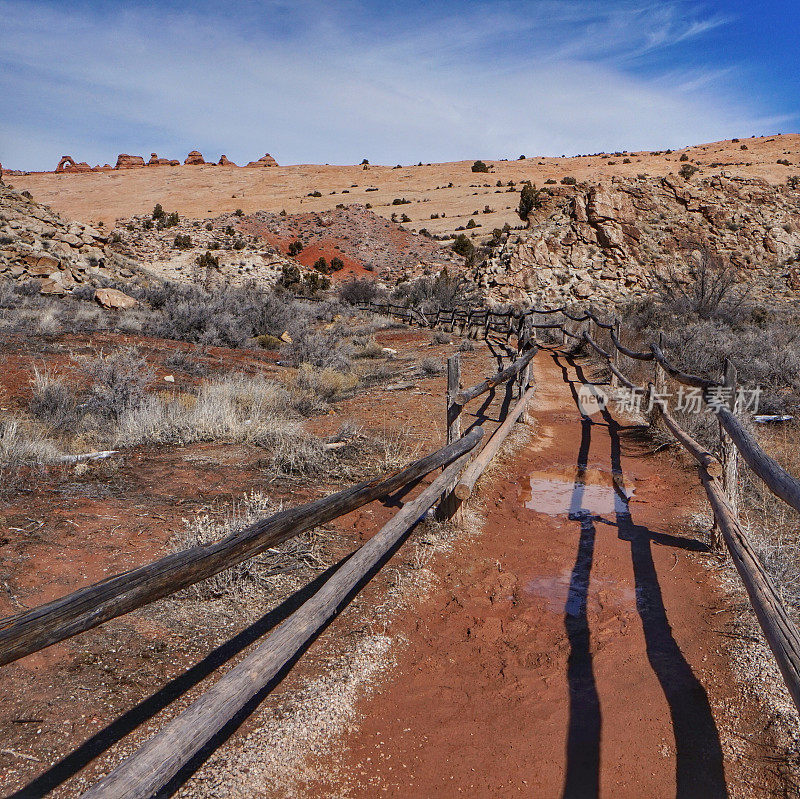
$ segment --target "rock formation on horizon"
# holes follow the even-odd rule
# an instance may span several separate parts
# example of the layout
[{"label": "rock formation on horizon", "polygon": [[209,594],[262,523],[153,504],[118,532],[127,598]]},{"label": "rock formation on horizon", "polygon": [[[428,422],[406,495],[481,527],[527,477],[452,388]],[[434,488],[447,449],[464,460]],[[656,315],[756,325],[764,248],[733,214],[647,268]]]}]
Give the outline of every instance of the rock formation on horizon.
[{"label": "rock formation on horizon", "polygon": [[267,152],[265,155],[256,161],[249,162],[246,166],[249,167],[275,167],[279,166],[276,160]]},{"label": "rock formation on horizon", "polygon": [[56,173],[71,172],[87,172],[92,171],[92,169],[87,162],[75,162],[71,156],[67,155],[63,155],[60,160],[55,170]]},{"label": "rock formation on horizon", "polygon": [[200,152],[196,150],[192,150],[184,161],[184,165],[202,165],[206,164],[205,160]]},{"label": "rock formation on horizon", "polygon": [[124,169],[142,167],[146,165],[142,156],[134,156],[126,154],[119,154],[117,160],[115,169]]}]

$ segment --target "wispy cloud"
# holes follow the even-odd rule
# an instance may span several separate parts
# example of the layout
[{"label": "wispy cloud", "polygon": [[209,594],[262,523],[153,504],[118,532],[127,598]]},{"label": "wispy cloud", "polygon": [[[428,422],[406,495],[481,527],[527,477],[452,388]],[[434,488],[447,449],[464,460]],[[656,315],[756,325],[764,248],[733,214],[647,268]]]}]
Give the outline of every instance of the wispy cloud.
[{"label": "wispy cloud", "polygon": [[696,3],[616,0],[601,4],[584,0],[460,3],[435,11],[412,4],[386,12],[384,3],[240,2],[236,15],[198,3],[190,11],[177,4],[76,4],[68,13],[59,5],[31,0],[0,0],[4,29],[0,44],[0,89],[6,113],[0,124],[0,158],[6,165],[50,169],[62,150],[91,163],[108,161],[121,151],[177,157],[196,146],[212,158],[223,152],[241,162],[270,151],[284,163],[319,161],[354,163],[362,158],[389,163],[643,147],[659,148],[756,132],[773,123],[732,90],[731,68],[655,69],[647,61],[649,54],[668,52],[726,23],[721,16],[703,16]]}]

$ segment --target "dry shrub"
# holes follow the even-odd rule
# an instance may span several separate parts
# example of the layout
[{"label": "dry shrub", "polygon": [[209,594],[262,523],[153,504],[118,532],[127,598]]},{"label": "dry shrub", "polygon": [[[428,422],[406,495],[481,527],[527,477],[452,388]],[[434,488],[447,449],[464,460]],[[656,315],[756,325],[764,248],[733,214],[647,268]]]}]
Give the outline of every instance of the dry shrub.
[{"label": "dry shrub", "polygon": [[327,368],[335,369],[344,372],[350,369],[350,359],[349,346],[344,340],[345,330],[334,326],[331,330],[317,331],[304,328],[292,331],[292,341],[284,344],[281,348],[281,359],[292,366],[299,367],[306,364],[322,369]]},{"label": "dry shrub", "polygon": [[320,441],[304,431],[298,423],[286,418],[293,408],[293,398],[282,385],[257,376],[236,374],[203,382],[196,395],[177,394],[151,395],[140,405],[123,414],[119,421],[115,442],[118,447],[157,443],[186,444],[201,441],[222,441],[263,446],[273,451],[272,466],[278,471],[296,473],[315,469],[325,462],[325,451]]},{"label": "dry shrub", "polygon": [[78,399],[74,388],[68,385],[61,379],[54,376],[51,372],[34,367],[34,374],[32,382],[32,397],[29,404],[29,409],[32,415],[55,432],[62,434],[75,434],[78,430],[81,416],[78,406]]},{"label": "dry shrub", "polygon": [[153,373],[146,361],[134,347],[105,354],[101,352],[95,356],[78,359],[82,369],[91,379],[87,401],[87,410],[102,417],[118,420],[126,413],[134,410],[145,401],[147,394],[147,385],[153,378]]},{"label": "dry shrub", "polygon": [[420,367],[423,373],[428,376],[431,376],[439,374],[444,371],[444,366],[440,360],[432,358],[426,358],[421,361]]},{"label": "dry shrub", "polygon": [[324,407],[325,403],[341,397],[354,389],[358,382],[357,376],[351,372],[343,372],[331,367],[317,368],[308,363],[303,363],[298,370],[293,382],[293,393],[300,407],[309,402],[312,406],[315,402],[320,406]]},{"label": "dry shrub", "polygon": [[373,339],[371,339],[360,345],[357,341],[353,341],[356,346],[351,356],[355,359],[374,359],[386,357],[388,353],[385,352],[383,347]]},{"label": "dry shrub", "polygon": [[[182,595],[202,600],[224,597],[240,603],[271,600],[280,576],[301,569],[320,569],[326,566],[322,556],[321,536],[312,531],[295,537],[261,554],[234,566],[185,590]],[[279,511],[264,494],[255,492],[245,496],[242,502],[234,506],[223,521],[215,521],[206,514],[185,522],[185,528],[173,536],[171,543],[173,551],[180,551],[197,546],[206,546],[240,531],[255,522]]]},{"label": "dry shrub", "polygon": [[13,417],[2,417],[0,421],[0,466],[13,469],[19,466],[50,462],[57,460],[60,454],[58,448],[54,442],[45,436],[32,425]]}]

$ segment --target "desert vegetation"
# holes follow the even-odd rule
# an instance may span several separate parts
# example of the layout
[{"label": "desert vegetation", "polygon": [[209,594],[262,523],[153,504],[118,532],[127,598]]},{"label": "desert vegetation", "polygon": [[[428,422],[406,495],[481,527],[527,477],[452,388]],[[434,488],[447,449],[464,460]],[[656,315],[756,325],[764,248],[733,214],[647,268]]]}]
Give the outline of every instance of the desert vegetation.
[{"label": "desert vegetation", "polygon": [[[800,338],[797,313],[790,307],[767,307],[753,299],[751,288],[726,260],[708,248],[699,247],[686,257],[680,269],[662,275],[656,291],[646,299],[628,304],[623,311],[622,340],[637,347],[662,338],[662,347],[672,362],[687,372],[722,380],[726,358],[736,367],[739,385],[747,389],[759,389],[757,413],[790,419],[774,424],[753,424],[753,408],[741,416],[765,450],[792,474],[800,474],[800,461],[794,443],[800,430]],[[796,618],[800,618],[800,535],[793,512],[742,464],[740,471],[740,512],[765,568],[780,587],[784,600]],[[673,414],[687,431],[711,451],[720,451],[719,426],[713,413],[673,410]],[[623,358],[621,367],[638,386],[652,380],[652,364]],[[665,434],[664,443],[672,440]]]}]

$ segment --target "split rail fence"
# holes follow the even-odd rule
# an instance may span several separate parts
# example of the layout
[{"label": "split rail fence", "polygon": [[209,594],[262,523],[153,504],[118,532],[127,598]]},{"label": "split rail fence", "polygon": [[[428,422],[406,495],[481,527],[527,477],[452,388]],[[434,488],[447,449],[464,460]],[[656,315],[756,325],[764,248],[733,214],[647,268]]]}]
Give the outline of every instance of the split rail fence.
[{"label": "split rail fence", "polygon": [[[0,620],[0,667],[172,594],[257,555],[282,542],[404,488],[441,469],[431,482],[336,570],[320,589],[267,636],[253,651],[119,765],[82,795],[87,799],[145,799],[158,793],[296,657],[380,567],[405,537],[433,508],[438,519],[451,519],[495,454],[534,393],[529,384],[529,364],[536,350],[522,334],[512,364],[475,386],[461,388],[459,354],[449,358],[446,409],[447,444],[392,474],[383,475],[306,504],[278,512],[210,545],[192,547],[78,590],[50,603]],[[462,410],[467,403],[509,380],[518,383],[518,400],[479,452],[485,431],[477,424],[461,435]]]},{"label": "split rail fence", "polygon": [[[729,361],[724,364],[724,379],[720,381],[685,372],[668,359],[663,350],[662,336],[642,350],[631,349],[620,342],[620,320],[604,321],[592,310],[575,313],[564,307],[505,311],[459,307],[430,314],[389,303],[380,303],[360,307],[406,322],[432,327],[443,326],[466,335],[487,336],[491,330],[507,337],[514,333],[531,336],[534,349],[536,330],[549,330],[561,337],[561,346],[572,340],[576,346],[587,345],[606,361],[612,374],[611,388],[639,389],[620,369],[621,357],[653,364],[653,380],[647,385],[646,398],[651,424],[660,423],[697,462],[700,481],[705,489],[714,517],[714,545],[719,546],[722,539],[744,584],[752,607],[796,707],[800,712],[800,633],[784,607],[777,589],[757,555],[738,516],[738,455],[776,496],[796,511],[800,511],[800,480],[790,474],[765,452],[734,412],[737,389],[736,370]],[[685,386],[700,390],[704,403],[718,416],[720,433],[720,456],[708,451],[681,428],[661,400],[668,377]],[[596,340],[605,333],[610,342],[604,346]],[[556,319],[552,322],[538,321],[541,317]]]}]

